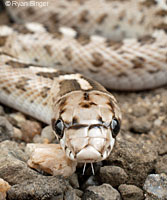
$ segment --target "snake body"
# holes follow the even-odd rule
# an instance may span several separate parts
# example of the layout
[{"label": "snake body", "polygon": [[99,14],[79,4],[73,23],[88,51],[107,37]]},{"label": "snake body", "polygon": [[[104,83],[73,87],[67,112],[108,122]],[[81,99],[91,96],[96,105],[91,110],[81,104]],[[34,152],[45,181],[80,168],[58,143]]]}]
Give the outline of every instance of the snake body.
[{"label": "snake body", "polygon": [[[144,0],[137,1],[133,0],[118,1],[112,0],[91,0],[55,1],[49,0],[49,7],[27,9],[26,7],[8,9],[13,18],[21,23],[27,21],[29,23],[12,27],[4,26],[0,26],[0,101],[9,106],[13,107],[42,121],[49,124],[51,123],[54,131],[58,134],[62,148],[66,153],[69,158],[78,162],[94,162],[106,159],[113,148],[116,136],[118,132],[121,121],[121,114],[115,98],[103,86],[110,89],[125,90],[138,90],[155,88],[167,83],[167,13],[167,6],[165,1],[157,0],[150,1]],[[101,85],[95,81],[100,81]]]}]

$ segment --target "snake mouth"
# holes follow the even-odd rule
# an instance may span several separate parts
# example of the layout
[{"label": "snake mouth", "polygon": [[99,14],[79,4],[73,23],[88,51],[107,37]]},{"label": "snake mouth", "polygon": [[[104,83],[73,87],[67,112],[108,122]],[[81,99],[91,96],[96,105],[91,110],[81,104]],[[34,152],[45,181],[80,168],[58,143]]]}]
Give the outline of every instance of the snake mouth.
[{"label": "snake mouth", "polygon": [[92,163],[101,161],[106,159],[110,154],[112,150],[113,146],[115,142],[115,140],[111,140],[107,148],[106,149],[106,145],[101,151],[96,149],[95,147],[89,144],[84,147],[78,151],[70,150],[72,149],[67,147],[64,149],[67,156],[70,160],[77,161],[79,163]]},{"label": "snake mouth", "polygon": [[105,159],[107,158],[105,157],[108,157],[111,151],[112,150],[106,150],[105,152],[101,153],[93,147],[89,145],[90,146],[88,146],[84,148],[76,154],[76,159],[78,162],[85,163],[89,163],[101,161]]}]

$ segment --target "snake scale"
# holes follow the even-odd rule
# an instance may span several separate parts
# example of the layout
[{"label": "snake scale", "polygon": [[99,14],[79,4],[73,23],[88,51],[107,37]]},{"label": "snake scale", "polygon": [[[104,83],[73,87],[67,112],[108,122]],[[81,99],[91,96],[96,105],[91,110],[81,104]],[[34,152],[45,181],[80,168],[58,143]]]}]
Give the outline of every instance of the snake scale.
[{"label": "snake scale", "polygon": [[[48,5],[40,8],[36,6],[7,7],[9,13],[16,22],[21,23],[11,27],[5,26],[0,26],[0,102],[34,117],[48,124],[52,124],[53,129],[60,141],[61,147],[66,153],[67,157],[78,162],[90,163],[100,161],[106,159],[113,148],[115,142],[115,138],[119,131],[121,122],[121,113],[116,100],[112,94],[108,92],[105,88],[117,90],[123,90],[134,91],[155,88],[167,84],[167,2],[163,0],[67,0],[59,1],[49,0]],[[27,2],[22,0],[15,1],[19,3]]]}]

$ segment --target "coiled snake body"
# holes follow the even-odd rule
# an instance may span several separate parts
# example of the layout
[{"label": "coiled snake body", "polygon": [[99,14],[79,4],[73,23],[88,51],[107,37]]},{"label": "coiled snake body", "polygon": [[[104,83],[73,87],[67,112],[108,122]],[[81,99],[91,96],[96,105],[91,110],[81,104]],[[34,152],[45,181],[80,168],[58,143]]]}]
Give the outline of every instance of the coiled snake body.
[{"label": "coiled snake body", "polygon": [[[51,124],[60,139],[60,143],[69,158],[78,162],[96,162],[107,158],[113,148],[116,136],[119,130],[121,119],[121,114],[116,100],[103,86],[96,82],[97,80],[106,87],[110,89],[125,90],[138,90],[155,88],[167,83],[167,6],[165,1],[157,0],[152,1],[146,0],[135,1],[135,0],[118,1],[112,0],[92,0],[54,1],[50,0],[49,5],[40,9],[35,7],[21,7],[17,9],[8,7],[9,12],[15,20],[21,22],[29,21],[29,23],[22,25],[17,25],[12,28],[5,26],[0,26],[0,102],[15,108],[36,118],[46,123]],[[45,25],[36,23],[37,21]],[[88,78],[96,79],[94,81]]]}]

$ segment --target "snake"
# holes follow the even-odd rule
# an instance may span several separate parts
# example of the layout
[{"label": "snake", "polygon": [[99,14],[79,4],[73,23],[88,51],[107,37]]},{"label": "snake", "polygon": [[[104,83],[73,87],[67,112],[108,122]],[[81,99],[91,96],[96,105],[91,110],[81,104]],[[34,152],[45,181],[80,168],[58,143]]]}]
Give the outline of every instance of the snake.
[{"label": "snake", "polygon": [[163,86],[167,83],[167,2],[163,0],[69,0],[56,1],[51,0],[36,2],[35,6],[30,5],[30,1],[22,0],[17,0],[13,6],[11,1],[5,1],[6,7],[9,14],[14,22],[12,26],[0,25],[0,102],[29,115],[47,124],[51,124],[53,130],[60,142],[61,148],[69,159],[81,163],[92,163],[104,160],[109,156],[114,147],[116,137],[120,131],[122,115],[117,100],[107,89],[111,90],[126,91],[136,91],[152,89]]}]

